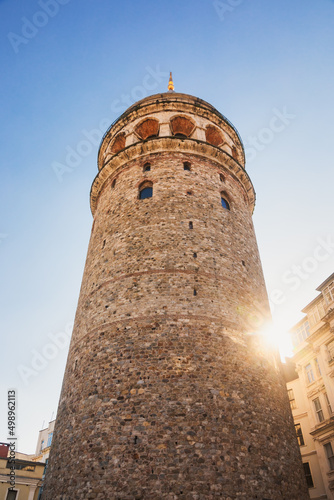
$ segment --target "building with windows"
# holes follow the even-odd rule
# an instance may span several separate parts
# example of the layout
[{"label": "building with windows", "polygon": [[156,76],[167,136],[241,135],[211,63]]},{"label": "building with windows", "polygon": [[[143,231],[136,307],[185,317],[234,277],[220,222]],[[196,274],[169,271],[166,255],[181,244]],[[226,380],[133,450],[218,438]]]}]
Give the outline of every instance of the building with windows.
[{"label": "building with windows", "polygon": [[[33,460],[32,456],[17,452],[15,454],[15,461],[13,465],[9,457],[9,444],[5,443],[0,443],[1,452],[0,457],[0,500],[38,500],[45,466],[46,464]],[[14,486],[10,486],[10,474],[14,466],[14,478]]]},{"label": "building with windows", "polygon": [[35,455],[32,460],[40,463],[44,463],[45,465],[43,473],[42,478],[40,489],[40,495],[37,500],[40,500],[42,496],[44,483],[45,475],[47,469],[49,457],[56,419],[50,421],[47,427],[39,431]]},{"label": "building with windows", "polygon": [[29,455],[15,451],[15,487],[11,491],[9,481],[10,465],[9,456],[9,443],[0,443],[0,500],[40,500],[43,487],[43,483],[51,446],[55,422],[53,419],[46,428],[42,429],[39,433],[35,455]]},{"label": "building with windows", "polygon": [[37,443],[35,456],[34,460],[41,462],[46,463],[49,457],[50,450],[52,441],[55,423],[55,419],[50,421],[47,427],[39,431],[39,434]]},{"label": "building with windows", "polygon": [[311,499],[334,498],[334,342],[334,272],[316,289],[319,293],[315,299],[303,309],[305,316],[291,331],[294,348],[294,354],[290,361],[295,364],[296,372],[291,371],[286,375],[288,393],[304,467]]}]

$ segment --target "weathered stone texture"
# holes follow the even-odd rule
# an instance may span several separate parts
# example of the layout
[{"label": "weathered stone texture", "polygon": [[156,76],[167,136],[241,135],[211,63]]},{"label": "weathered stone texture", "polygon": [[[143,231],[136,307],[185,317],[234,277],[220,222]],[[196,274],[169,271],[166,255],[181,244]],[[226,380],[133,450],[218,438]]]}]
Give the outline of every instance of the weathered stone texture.
[{"label": "weathered stone texture", "polygon": [[[261,343],[254,329],[268,313],[268,304],[247,194],[243,183],[227,165],[219,163],[202,144],[194,142],[197,153],[180,152],[177,140],[170,141],[168,150],[157,152],[157,139],[151,139],[139,155],[137,146],[128,148],[128,162],[119,163],[112,159],[107,167],[111,172],[98,188],[92,232],[60,402],[43,500],[102,499],[212,499],[218,497],[225,499],[304,500],[308,497],[288,401],[276,354]],[[153,197],[139,201],[138,188],[145,179],[153,182]],[[222,191],[227,194],[231,210],[223,209],[220,199]],[[146,161],[152,166],[150,172],[142,172]],[[183,170],[186,161],[191,163],[191,171]]]}]

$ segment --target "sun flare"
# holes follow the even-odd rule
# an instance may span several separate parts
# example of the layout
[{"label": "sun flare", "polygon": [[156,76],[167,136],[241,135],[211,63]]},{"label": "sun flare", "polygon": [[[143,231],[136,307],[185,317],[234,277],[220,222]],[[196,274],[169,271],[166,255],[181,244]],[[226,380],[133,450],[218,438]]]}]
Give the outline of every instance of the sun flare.
[{"label": "sun flare", "polygon": [[293,352],[292,342],[289,334],[286,330],[286,328],[280,325],[276,322],[271,322],[266,324],[260,332],[260,333],[268,344],[273,348],[278,348],[282,361],[284,362],[286,357],[292,356]]}]

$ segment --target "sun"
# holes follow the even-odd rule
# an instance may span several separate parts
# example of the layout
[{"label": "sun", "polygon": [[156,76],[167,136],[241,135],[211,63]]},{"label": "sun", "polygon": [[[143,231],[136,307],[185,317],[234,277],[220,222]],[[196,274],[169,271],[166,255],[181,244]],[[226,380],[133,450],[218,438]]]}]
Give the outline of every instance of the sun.
[{"label": "sun", "polygon": [[284,325],[276,321],[269,321],[263,328],[259,333],[264,337],[266,343],[267,343],[273,348],[277,348],[280,354],[282,362],[284,362],[286,357],[291,357],[293,354],[293,348],[291,338],[289,334]]}]

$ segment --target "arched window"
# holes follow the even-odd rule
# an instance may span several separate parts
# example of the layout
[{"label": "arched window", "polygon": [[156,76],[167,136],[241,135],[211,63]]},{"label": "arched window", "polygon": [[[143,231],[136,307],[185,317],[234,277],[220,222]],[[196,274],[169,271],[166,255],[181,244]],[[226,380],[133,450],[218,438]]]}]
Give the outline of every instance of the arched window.
[{"label": "arched window", "polygon": [[224,139],[222,134],[220,130],[216,127],[212,125],[209,125],[206,129],[205,133],[206,135],[206,141],[210,144],[217,147],[223,144],[224,143]]},{"label": "arched window", "polygon": [[159,134],[159,122],[155,119],[151,118],[147,118],[149,119],[146,119],[138,125],[135,129],[136,134],[138,135],[140,139],[145,140],[149,138],[158,136]]},{"label": "arched window", "polygon": [[173,135],[182,138],[186,138],[191,136],[195,129],[195,125],[189,118],[182,116],[175,116],[177,117],[173,117],[170,121],[171,130]]},{"label": "arched window", "polygon": [[150,163],[145,163],[144,167],[143,168],[143,172],[147,172],[151,170],[151,166]]},{"label": "arched window", "polygon": [[117,153],[123,149],[125,148],[126,139],[125,138],[125,133],[119,133],[116,137],[112,143],[111,148],[111,152],[116,154]]},{"label": "arched window", "polygon": [[191,166],[190,162],[185,162],[183,163],[184,169],[185,170],[189,171],[191,170]]},{"label": "arched window", "polygon": [[227,200],[224,196],[221,196],[221,203],[223,208],[229,210],[230,210],[230,206],[228,201]]},{"label": "arched window", "polygon": [[150,198],[153,196],[153,183],[149,181],[144,181],[139,187],[139,199],[143,199]]}]

